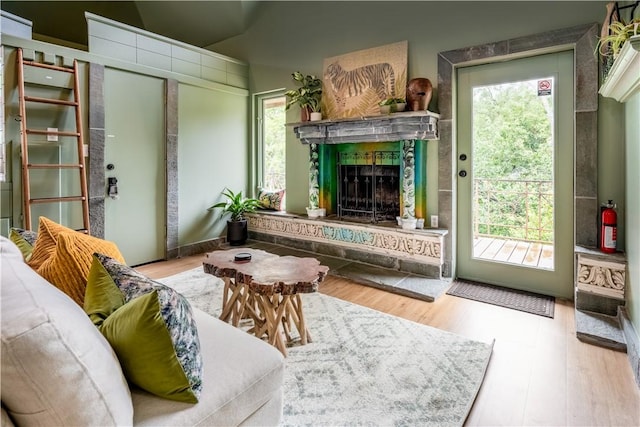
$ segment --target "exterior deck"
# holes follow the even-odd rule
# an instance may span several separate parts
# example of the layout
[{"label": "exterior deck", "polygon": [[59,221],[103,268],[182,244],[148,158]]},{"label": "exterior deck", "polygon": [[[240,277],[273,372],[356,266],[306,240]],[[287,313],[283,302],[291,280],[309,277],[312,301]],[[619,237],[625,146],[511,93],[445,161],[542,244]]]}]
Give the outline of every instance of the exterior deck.
[{"label": "exterior deck", "polygon": [[488,237],[478,237],[474,239],[474,247],[473,256],[481,259],[528,266],[546,269],[552,269],[554,258],[554,247],[553,245],[536,242],[519,241]]}]

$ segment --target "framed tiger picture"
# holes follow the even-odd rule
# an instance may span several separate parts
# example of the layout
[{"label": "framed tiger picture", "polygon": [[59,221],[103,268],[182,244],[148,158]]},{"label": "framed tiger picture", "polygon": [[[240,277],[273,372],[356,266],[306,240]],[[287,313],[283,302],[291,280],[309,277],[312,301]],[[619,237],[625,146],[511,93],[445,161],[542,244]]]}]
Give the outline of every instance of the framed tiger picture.
[{"label": "framed tiger picture", "polygon": [[391,97],[405,98],[407,79],[407,67],[408,41],[403,41],[387,45],[358,51],[325,59],[323,65],[323,83],[322,108],[325,118],[333,119],[380,115],[379,102]]}]

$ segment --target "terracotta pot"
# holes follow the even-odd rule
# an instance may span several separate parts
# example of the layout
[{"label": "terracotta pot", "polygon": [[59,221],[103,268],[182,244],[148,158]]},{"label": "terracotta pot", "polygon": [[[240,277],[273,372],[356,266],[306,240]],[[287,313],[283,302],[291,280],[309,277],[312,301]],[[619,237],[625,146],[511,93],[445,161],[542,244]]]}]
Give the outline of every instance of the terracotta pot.
[{"label": "terracotta pot", "polygon": [[407,83],[406,94],[407,108],[412,111],[420,111],[427,110],[432,96],[432,85],[429,79],[425,78],[414,78]]},{"label": "terracotta pot", "polygon": [[301,121],[304,122],[309,121],[310,119],[311,109],[308,107],[303,107],[305,108],[301,108]]}]

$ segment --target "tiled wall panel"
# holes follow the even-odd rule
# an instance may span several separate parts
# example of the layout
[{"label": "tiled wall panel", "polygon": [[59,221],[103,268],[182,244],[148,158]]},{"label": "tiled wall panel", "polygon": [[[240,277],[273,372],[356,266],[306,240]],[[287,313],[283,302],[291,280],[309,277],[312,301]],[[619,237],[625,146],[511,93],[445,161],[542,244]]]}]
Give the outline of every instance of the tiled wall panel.
[{"label": "tiled wall panel", "polygon": [[169,71],[245,89],[249,87],[248,70],[248,65],[240,61],[193,46],[95,15],[87,12],[85,16],[88,22],[89,44],[89,51],[96,54],[146,66]]}]

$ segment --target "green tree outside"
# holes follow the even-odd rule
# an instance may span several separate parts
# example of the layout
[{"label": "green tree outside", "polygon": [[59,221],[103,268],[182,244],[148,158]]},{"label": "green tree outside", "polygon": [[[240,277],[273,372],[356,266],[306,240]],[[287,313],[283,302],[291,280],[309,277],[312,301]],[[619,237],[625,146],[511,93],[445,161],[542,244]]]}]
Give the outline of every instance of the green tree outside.
[{"label": "green tree outside", "polygon": [[476,233],[527,240],[538,240],[548,242],[553,241],[553,155],[554,149],[553,126],[553,95],[538,95],[536,80],[473,88],[473,137],[474,223]]}]

